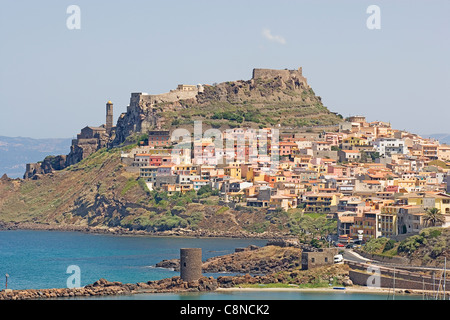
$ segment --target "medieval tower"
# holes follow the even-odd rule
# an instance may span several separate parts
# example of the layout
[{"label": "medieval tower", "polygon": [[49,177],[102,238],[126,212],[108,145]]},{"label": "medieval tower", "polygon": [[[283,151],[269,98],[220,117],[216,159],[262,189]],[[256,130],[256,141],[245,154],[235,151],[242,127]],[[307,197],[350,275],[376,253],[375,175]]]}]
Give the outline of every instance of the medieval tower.
[{"label": "medieval tower", "polygon": [[113,103],[110,101],[108,101],[106,105],[106,125],[105,123],[106,132],[109,134],[111,134],[111,130],[113,125]]},{"label": "medieval tower", "polygon": [[194,281],[200,279],[202,276],[202,248],[180,248],[180,276],[183,281]]}]

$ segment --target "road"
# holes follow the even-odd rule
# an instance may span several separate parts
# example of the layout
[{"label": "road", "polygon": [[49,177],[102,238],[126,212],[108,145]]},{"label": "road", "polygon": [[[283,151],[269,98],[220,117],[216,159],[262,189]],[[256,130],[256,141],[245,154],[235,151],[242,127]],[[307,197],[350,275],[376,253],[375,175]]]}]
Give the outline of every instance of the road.
[{"label": "road", "polygon": [[371,265],[378,265],[378,266],[394,268],[396,267],[400,269],[403,268],[407,267],[407,269],[413,269],[425,271],[442,271],[443,269],[444,268],[434,267],[425,267],[415,266],[407,265],[409,266],[401,265],[397,265],[369,259],[363,257],[355,252],[351,249],[343,249],[344,251],[342,255],[343,255],[344,261],[350,261],[360,263],[366,263],[370,262]]},{"label": "road", "polygon": [[343,256],[344,260],[356,262],[361,263],[367,263],[368,261],[372,261],[372,260],[365,258],[355,252],[351,249],[343,249],[344,251]]}]

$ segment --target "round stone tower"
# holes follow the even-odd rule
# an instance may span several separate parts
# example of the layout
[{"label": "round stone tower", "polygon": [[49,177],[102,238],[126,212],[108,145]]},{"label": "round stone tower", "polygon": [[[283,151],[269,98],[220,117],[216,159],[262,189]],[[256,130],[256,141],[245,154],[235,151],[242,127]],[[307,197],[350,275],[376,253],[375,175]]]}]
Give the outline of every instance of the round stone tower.
[{"label": "round stone tower", "polygon": [[202,248],[180,248],[180,276],[183,281],[194,281],[200,279],[202,276]]}]

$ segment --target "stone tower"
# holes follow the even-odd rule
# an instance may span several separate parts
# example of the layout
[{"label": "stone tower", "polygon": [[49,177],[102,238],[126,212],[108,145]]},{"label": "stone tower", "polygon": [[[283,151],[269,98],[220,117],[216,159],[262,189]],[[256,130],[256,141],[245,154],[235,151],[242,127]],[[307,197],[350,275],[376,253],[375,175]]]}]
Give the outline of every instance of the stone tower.
[{"label": "stone tower", "polygon": [[196,281],[202,277],[202,248],[181,248],[180,251],[180,276],[182,280],[187,282],[192,281]]},{"label": "stone tower", "polygon": [[106,105],[106,123],[105,125],[106,131],[109,135],[111,132],[111,131],[113,124],[113,103],[110,101],[108,101]]}]

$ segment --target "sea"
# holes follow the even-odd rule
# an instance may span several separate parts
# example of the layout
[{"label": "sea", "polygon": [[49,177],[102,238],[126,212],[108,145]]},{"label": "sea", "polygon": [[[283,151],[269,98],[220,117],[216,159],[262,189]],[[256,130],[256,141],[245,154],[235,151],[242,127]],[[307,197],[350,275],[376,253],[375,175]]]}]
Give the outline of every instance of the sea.
[{"label": "sea", "polygon": [[[0,290],[6,288],[6,279],[8,289],[31,289],[66,288],[73,283],[75,274],[81,287],[103,278],[112,281],[119,281],[123,283],[134,283],[167,278],[180,275],[178,271],[162,268],[156,268],[155,264],[165,259],[179,258],[180,248],[201,248],[203,260],[216,256],[233,253],[235,249],[251,245],[264,246],[268,240],[224,238],[187,238],[94,234],[75,232],[16,230],[0,231]],[[172,300],[342,300],[385,300],[389,297],[385,294],[361,293],[351,293],[339,290],[328,292],[284,291],[263,290],[257,291],[237,291],[227,292],[135,294],[127,296],[92,297],[83,299]],[[421,299],[421,297],[408,295],[397,295],[395,299]],[[203,275],[216,277],[229,274],[205,274]]]}]

